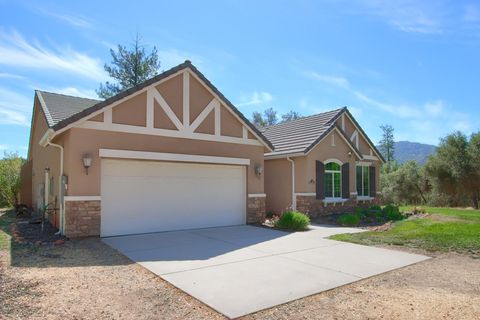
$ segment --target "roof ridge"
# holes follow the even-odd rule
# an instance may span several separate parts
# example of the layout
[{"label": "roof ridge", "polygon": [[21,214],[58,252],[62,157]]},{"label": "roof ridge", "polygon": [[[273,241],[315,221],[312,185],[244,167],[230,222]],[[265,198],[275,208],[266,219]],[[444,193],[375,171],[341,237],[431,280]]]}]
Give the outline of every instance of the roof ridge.
[{"label": "roof ridge", "polygon": [[64,94],[63,93],[59,93],[48,91],[43,90],[35,89],[36,92],[52,94],[57,95],[73,98],[85,99],[89,100],[96,101],[100,102],[104,100],[90,98],[77,96]]},{"label": "roof ridge", "polygon": [[340,108],[330,110],[323,112],[314,114],[307,116],[301,117],[297,119],[292,120],[285,122],[275,124],[268,126],[264,128],[265,131],[269,129],[270,128],[279,126],[287,124],[291,124],[295,122],[316,116],[332,112],[339,112],[344,110],[348,108],[345,106]]}]

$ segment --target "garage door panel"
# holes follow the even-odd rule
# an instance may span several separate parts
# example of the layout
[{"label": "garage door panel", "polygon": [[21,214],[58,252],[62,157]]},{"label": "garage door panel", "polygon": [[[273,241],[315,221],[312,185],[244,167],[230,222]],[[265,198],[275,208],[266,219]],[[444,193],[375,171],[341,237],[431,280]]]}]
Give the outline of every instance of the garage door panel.
[{"label": "garage door panel", "polygon": [[102,198],[101,235],[106,236],[208,227],[244,224],[246,200],[245,167],[236,166],[158,162],[115,160],[105,158],[102,162]]}]

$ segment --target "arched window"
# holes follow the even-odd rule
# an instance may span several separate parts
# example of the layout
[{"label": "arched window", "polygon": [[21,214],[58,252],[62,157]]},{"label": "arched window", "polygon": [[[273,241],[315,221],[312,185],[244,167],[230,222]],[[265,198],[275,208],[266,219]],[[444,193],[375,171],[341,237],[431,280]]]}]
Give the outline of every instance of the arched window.
[{"label": "arched window", "polygon": [[341,189],[342,191],[341,184],[342,179],[341,176],[341,165],[335,162],[328,162],[325,166],[325,198],[341,198]]}]

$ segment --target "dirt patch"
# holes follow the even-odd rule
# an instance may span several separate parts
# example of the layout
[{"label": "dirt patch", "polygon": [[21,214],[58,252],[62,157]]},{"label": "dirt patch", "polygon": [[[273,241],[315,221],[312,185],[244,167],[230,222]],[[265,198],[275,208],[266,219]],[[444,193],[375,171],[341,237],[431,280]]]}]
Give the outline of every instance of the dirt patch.
[{"label": "dirt patch", "polygon": [[[224,317],[208,307],[117,252],[97,238],[66,241],[62,246],[19,244],[12,245],[12,252],[0,251],[0,319],[224,319]],[[465,319],[480,319],[480,259],[454,253],[444,254],[436,253],[433,259],[367,279],[348,285],[272,308],[244,317],[244,319]],[[386,248],[425,254],[422,250],[390,246]]]}]

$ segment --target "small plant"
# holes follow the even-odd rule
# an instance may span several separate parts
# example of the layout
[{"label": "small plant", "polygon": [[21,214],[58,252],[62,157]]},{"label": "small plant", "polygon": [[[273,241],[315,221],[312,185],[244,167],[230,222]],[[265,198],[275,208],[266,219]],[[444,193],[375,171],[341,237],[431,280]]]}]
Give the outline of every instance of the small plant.
[{"label": "small plant", "polygon": [[275,214],[271,211],[267,211],[269,212],[266,212],[265,217],[268,219],[272,219],[274,215]]},{"label": "small plant", "polygon": [[349,213],[344,213],[346,214],[342,214],[338,219],[338,223],[341,225],[346,226],[356,226],[360,223],[361,219],[361,218],[360,214],[356,213],[353,214]]},{"label": "small plant", "polygon": [[382,210],[381,206],[380,206],[376,204],[374,205],[373,205],[368,209],[371,211],[382,211]]},{"label": "small plant", "polygon": [[396,221],[404,219],[405,217],[400,211],[398,206],[393,206],[395,205],[388,204],[382,210],[385,217],[388,221]]},{"label": "small plant", "polygon": [[310,218],[303,213],[296,211],[285,211],[281,216],[278,221],[275,222],[275,227],[282,229],[285,229],[298,231],[302,231],[307,229],[310,222]]}]

